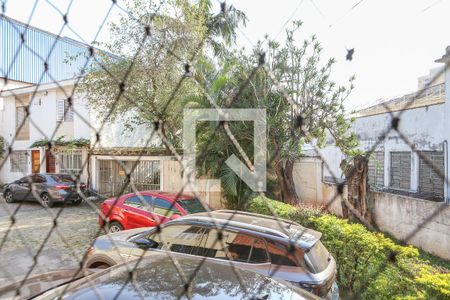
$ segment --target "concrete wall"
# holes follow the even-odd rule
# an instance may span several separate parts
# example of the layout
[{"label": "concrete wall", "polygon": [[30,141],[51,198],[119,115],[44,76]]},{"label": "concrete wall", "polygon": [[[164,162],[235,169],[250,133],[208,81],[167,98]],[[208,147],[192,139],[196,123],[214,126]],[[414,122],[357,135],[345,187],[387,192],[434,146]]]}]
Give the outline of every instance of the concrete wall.
[{"label": "concrete wall", "polygon": [[[413,198],[387,193],[375,192],[373,216],[376,223],[380,230],[388,233],[400,240],[404,240],[409,237],[411,238],[407,242],[428,252],[446,259],[450,259],[450,206],[446,204]],[[417,231],[413,236],[412,234]]]},{"label": "concrete wall", "polygon": [[[324,167],[321,159],[317,157],[306,157],[300,159],[294,164],[293,175],[297,195],[302,203],[306,203],[326,206],[329,211],[339,216],[342,216],[341,195],[337,195],[337,187],[335,183],[327,182],[324,181]],[[344,195],[346,194],[346,190],[344,190]]]},{"label": "concrete wall", "polygon": [[[122,115],[118,120],[109,121],[104,124],[103,119],[99,113],[92,109],[91,112],[92,127],[97,131],[101,130],[99,143],[95,144],[96,137],[94,131],[91,132],[91,144],[95,146],[95,148],[110,148],[119,147],[123,148],[128,147],[146,147],[156,145],[162,145],[157,134],[153,134],[153,130],[151,126],[144,124],[140,124],[132,123],[133,119],[136,122],[135,113],[131,111]],[[132,129],[128,128],[125,124],[132,124]]]},{"label": "concrete wall", "polygon": [[[162,190],[165,191],[177,193],[182,189],[184,194],[194,194],[190,186],[183,177],[181,163],[175,160],[168,160],[163,162],[163,168],[162,172],[163,182]],[[198,181],[201,186],[197,186],[198,190],[195,194],[199,196],[201,200],[208,204],[211,208],[216,209],[220,209],[225,207],[225,203],[220,189],[220,185],[206,186],[206,181]]]}]

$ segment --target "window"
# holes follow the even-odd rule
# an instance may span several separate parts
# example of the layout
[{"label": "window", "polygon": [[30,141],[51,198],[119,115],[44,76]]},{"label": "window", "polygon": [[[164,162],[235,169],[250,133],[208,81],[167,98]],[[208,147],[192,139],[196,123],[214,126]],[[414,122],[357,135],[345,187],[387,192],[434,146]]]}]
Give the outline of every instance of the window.
[{"label": "window", "polygon": [[36,175],[34,176],[32,176],[32,183],[44,183],[46,182],[45,178],[41,177],[43,176]]},{"label": "window", "polygon": [[163,216],[170,217],[175,214],[177,214],[181,215],[181,213],[175,206],[175,204],[163,199],[159,198],[153,198],[153,202],[152,204],[154,213]]},{"label": "window", "polygon": [[67,152],[62,152],[58,154],[59,156],[60,172],[64,174],[68,174],[75,175],[81,174],[82,170],[82,156],[81,151],[71,151]]},{"label": "window", "polygon": [[60,122],[72,122],[73,120],[74,113],[73,112],[73,105],[69,107],[69,103],[68,99],[59,99],[61,100],[57,100],[57,121]]},{"label": "window", "polygon": [[384,186],[384,152],[382,151],[376,151],[378,152],[373,152],[371,156],[369,157],[368,170],[368,177],[371,188],[375,187],[379,187],[380,188]]},{"label": "window", "polygon": [[22,178],[17,182],[21,184],[26,183],[30,183],[31,181],[29,180],[31,180],[29,176],[27,176]]},{"label": "window", "polygon": [[217,240],[218,234],[217,229],[208,229],[205,232],[205,237],[199,247],[200,251],[199,255],[220,259],[251,263],[265,263],[269,261],[265,243],[264,240],[234,231],[224,230],[221,232],[223,237],[222,241]]},{"label": "window", "polygon": [[300,253],[299,249],[295,249],[297,250],[295,254],[300,257],[295,257],[293,253],[290,253],[286,247],[286,246],[274,241],[268,241],[267,248],[269,253],[270,259],[272,264],[288,266],[298,266],[301,261],[299,260],[304,258],[303,257],[303,253]]},{"label": "window", "polygon": [[134,196],[127,198],[124,202],[125,205],[132,206],[132,207],[141,208],[142,204],[141,201],[138,196]]},{"label": "window", "polygon": [[309,251],[306,255],[311,265],[310,268],[313,273],[318,273],[323,271],[328,267],[330,259],[330,254],[321,242],[322,241],[317,241],[314,245]]},{"label": "window", "polygon": [[261,239],[256,239],[255,237],[253,244],[252,250],[250,256],[250,261],[248,262],[255,263],[265,263],[269,261],[266,245],[265,241]]},{"label": "window", "polygon": [[28,106],[17,106],[16,109],[16,139],[19,140],[29,140],[30,136],[29,127],[29,119],[27,116],[27,112]]},{"label": "window", "polygon": [[411,152],[390,152],[391,157],[390,160],[391,167],[390,174],[390,187],[396,189],[410,190],[411,174]]},{"label": "window", "polygon": [[431,161],[433,165],[430,166],[425,160],[419,157],[419,192],[425,194],[424,196],[430,195],[436,197],[438,201],[441,200],[444,194],[444,180],[434,168],[435,167],[439,170],[442,175],[445,171],[444,161],[445,162],[444,156],[444,152],[440,151],[424,151],[420,153]]},{"label": "window", "polygon": [[[152,197],[143,195],[139,196],[136,195],[136,196],[129,197],[129,198],[125,200],[124,204],[134,207],[151,211],[152,199]],[[144,204],[143,202],[144,200]]]},{"label": "window", "polygon": [[196,255],[197,249],[203,237],[204,229],[200,227],[196,226],[182,225],[173,225],[162,228],[161,233],[151,233],[148,238],[158,243],[166,250],[183,253],[192,254]]},{"label": "window", "polygon": [[13,151],[10,156],[11,168],[11,172],[16,172],[27,173],[28,158],[28,154],[27,151]]},{"label": "window", "polygon": [[206,210],[205,208],[199,199],[195,198],[195,199],[182,200],[178,200],[177,203],[184,209],[189,213],[191,214],[193,213],[206,212]]}]

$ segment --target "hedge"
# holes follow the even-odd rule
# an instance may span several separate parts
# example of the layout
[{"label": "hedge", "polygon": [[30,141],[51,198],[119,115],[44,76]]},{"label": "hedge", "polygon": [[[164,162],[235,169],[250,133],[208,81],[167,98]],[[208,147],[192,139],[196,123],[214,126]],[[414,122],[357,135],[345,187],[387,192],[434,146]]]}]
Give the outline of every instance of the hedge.
[{"label": "hedge", "polygon": [[438,267],[419,257],[419,250],[411,246],[401,246],[381,233],[371,232],[364,225],[352,223],[329,214],[323,214],[320,208],[297,207],[266,198],[256,197],[250,201],[247,209],[252,212],[269,215],[275,214],[280,217],[294,221],[302,225],[323,232],[322,241],[336,259],[338,266],[337,280],[340,288],[347,297],[359,299],[450,299],[450,271]]}]

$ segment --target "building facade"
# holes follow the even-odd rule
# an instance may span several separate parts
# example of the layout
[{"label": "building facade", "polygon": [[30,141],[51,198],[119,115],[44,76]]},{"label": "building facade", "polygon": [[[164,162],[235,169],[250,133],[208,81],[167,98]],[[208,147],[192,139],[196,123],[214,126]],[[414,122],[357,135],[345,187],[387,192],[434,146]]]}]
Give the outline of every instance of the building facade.
[{"label": "building facade", "polygon": [[[429,74],[418,78],[418,91],[380,103],[358,111],[354,114],[355,120],[351,128],[357,135],[360,142],[360,149],[364,151],[371,151],[369,158],[369,179],[370,187],[374,190],[440,202],[450,203],[449,187],[441,175],[445,175],[448,179],[450,164],[448,157],[448,141],[450,141],[450,82],[449,59],[450,47],[447,47],[445,56],[435,62],[445,64],[431,70]],[[345,157],[334,145],[331,139],[328,146],[320,150],[320,155],[311,150],[308,155],[320,157],[327,162],[322,165],[323,182],[329,182],[335,176],[338,180],[344,177],[340,168],[340,163]],[[399,118],[398,131],[389,129],[397,117]]]},{"label": "building facade", "polygon": [[[88,67],[87,53],[90,47],[66,37],[61,37],[1,15],[0,20],[0,136],[4,141],[5,158],[1,159],[0,182],[10,182],[32,173],[71,173],[81,175],[81,179],[102,194],[109,195],[117,193],[129,173],[134,189],[164,189],[164,169],[173,176],[180,173],[179,169],[169,163],[174,157],[165,152],[157,149],[158,138],[151,142],[149,146],[156,149],[141,152],[153,130],[146,126],[135,126],[132,131],[126,131],[123,122],[101,122],[99,117],[88,107],[84,95],[75,90],[82,70]],[[120,119],[133,118],[132,113]],[[97,133],[101,140],[96,141]]]}]

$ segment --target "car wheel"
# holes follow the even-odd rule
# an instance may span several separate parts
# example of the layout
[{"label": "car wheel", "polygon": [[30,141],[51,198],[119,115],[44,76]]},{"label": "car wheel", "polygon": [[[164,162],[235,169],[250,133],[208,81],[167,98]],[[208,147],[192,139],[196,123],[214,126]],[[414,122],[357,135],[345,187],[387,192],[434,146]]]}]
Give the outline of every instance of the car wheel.
[{"label": "car wheel", "polygon": [[53,200],[48,193],[43,193],[41,196],[41,200],[44,207],[50,207],[50,208],[54,206],[54,204]]},{"label": "car wheel", "polygon": [[12,203],[16,201],[15,200],[13,194],[10,190],[7,190],[4,194],[5,201],[8,203]]},{"label": "car wheel", "polygon": [[115,221],[111,222],[110,222],[108,227],[108,231],[109,233],[113,233],[118,232],[123,230],[123,226],[119,223]]}]

